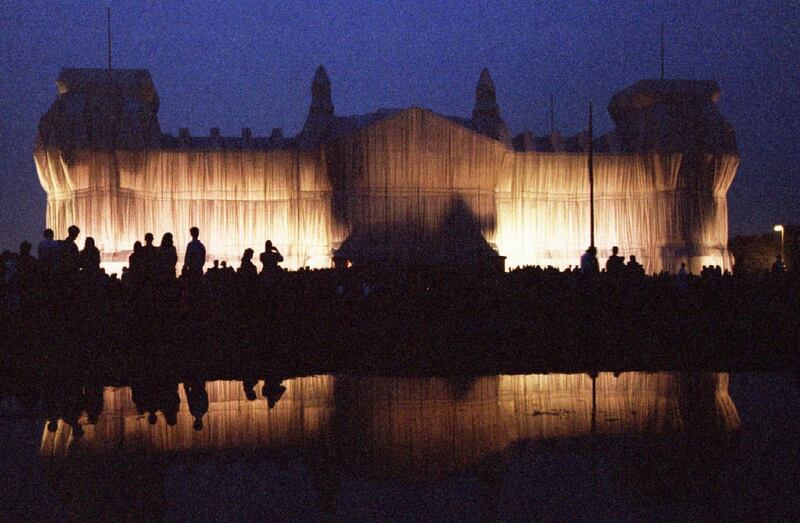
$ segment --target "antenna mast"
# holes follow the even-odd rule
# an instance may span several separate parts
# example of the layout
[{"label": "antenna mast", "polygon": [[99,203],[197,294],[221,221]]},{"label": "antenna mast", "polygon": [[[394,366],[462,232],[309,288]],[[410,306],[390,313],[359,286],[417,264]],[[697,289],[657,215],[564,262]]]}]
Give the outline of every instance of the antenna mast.
[{"label": "antenna mast", "polygon": [[660,79],[663,80],[665,76],[664,71],[664,54],[665,48],[664,50],[665,45],[664,40],[664,24],[662,21],[661,25],[660,38]]},{"label": "antenna mast", "polygon": [[112,68],[112,51],[111,28],[111,11],[109,6],[107,9],[107,36],[108,58],[108,70],[110,71]]},{"label": "antenna mast", "polygon": [[551,138],[554,134],[554,98],[552,94],[550,96],[550,132]]},{"label": "antenna mast", "polygon": [[590,199],[590,246],[595,247],[594,222],[594,190],[593,167],[593,130],[592,107],[592,102],[589,103],[589,121],[588,166],[589,177]]}]

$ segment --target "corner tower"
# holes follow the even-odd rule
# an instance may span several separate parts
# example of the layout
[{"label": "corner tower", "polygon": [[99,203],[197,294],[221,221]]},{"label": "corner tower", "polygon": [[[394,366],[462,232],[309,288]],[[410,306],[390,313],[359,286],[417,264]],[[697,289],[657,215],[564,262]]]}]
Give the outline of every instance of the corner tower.
[{"label": "corner tower", "polygon": [[496,89],[488,68],[484,68],[481,72],[476,89],[475,105],[473,111],[472,124],[477,131],[483,134],[510,146],[511,142],[510,132],[506,124],[500,115],[500,109],[496,100]]},{"label": "corner tower", "polygon": [[329,134],[331,130],[334,116],[334,108],[331,97],[331,82],[324,67],[319,65],[315,73],[311,86],[311,90],[312,98],[307,118],[300,136],[302,140],[308,143],[316,143],[325,139]]}]

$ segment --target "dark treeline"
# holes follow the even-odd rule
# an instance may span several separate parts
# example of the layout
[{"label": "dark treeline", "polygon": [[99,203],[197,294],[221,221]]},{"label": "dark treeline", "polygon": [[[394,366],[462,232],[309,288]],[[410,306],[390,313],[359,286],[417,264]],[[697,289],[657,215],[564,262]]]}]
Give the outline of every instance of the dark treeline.
[{"label": "dark treeline", "polygon": [[215,263],[204,273],[205,250],[193,230],[197,245],[188,245],[181,277],[175,277],[178,258],[168,233],[156,248],[151,234],[135,249],[123,277],[107,276],[99,266],[99,253],[88,238],[81,252],[74,243],[79,231],[71,228],[69,237],[59,242],[46,237],[34,258],[27,243],[16,253],[4,253],[0,289],[3,369],[10,375],[40,374],[50,369],[97,372],[105,382],[125,383],[137,375],[168,374],[177,368],[223,375],[280,367],[287,375],[321,372],[423,372],[463,374],[544,370],[691,368],[717,369],[797,366],[800,276],[777,265],[773,273],[731,275],[710,267],[697,276],[686,273],[646,276],[635,260],[627,263],[615,254],[601,271],[591,251],[581,260],[582,270],[528,267],[505,273],[474,267],[386,267],[285,271],[278,266],[283,257],[269,242],[260,257],[262,272],[253,264],[254,251],[247,249],[238,270]]}]

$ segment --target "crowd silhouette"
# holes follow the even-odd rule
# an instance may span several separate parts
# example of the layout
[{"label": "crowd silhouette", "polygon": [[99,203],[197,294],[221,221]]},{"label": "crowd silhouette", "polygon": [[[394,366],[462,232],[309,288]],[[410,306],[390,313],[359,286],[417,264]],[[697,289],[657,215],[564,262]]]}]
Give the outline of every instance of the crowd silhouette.
[{"label": "crowd silhouette", "polygon": [[[19,253],[4,250],[0,264],[1,282],[5,291],[24,292],[36,286],[34,280],[53,280],[60,285],[72,284],[80,275],[89,280],[104,276],[107,280],[118,280],[116,275],[107,275],[101,265],[101,255],[93,237],[86,237],[82,251],[78,249],[76,241],[81,230],[75,225],[69,227],[67,236],[62,240],[55,240],[52,229],[45,229],[36,250],[36,256],[32,256],[32,245],[25,240],[20,246]],[[260,272],[254,262],[255,251],[250,248],[244,250],[239,267],[235,270],[227,266],[226,261],[213,260],[211,267],[205,270],[207,259],[206,249],[200,238],[200,230],[194,226],[190,230],[191,241],[186,246],[180,278],[197,283],[204,278],[211,280],[222,279],[230,281],[232,276],[251,282],[258,276],[266,277],[280,274],[283,270],[279,265],[285,260],[279,250],[268,240],[259,256]],[[164,233],[158,246],[154,245],[154,234],[147,232],[143,242],[135,241],[127,265],[122,270],[121,281],[133,285],[148,283],[163,283],[176,279],[176,268],[179,260],[172,233]],[[576,266],[567,268],[563,274],[579,273],[586,277],[603,275],[614,282],[622,278],[643,278],[646,271],[633,254],[626,263],[615,245],[602,270],[597,257],[597,247],[591,246],[585,252]],[[703,267],[698,277],[712,279],[732,276],[729,271],[723,271],[719,265]],[[787,272],[782,257],[778,254],[770,272],[776,276]],[[679,282],[696,280],[683,263],[675,276]],[[536,266],[521,269],[553,272],[553,267],[543,268]],[[652,276],[665,277],[666,273]]]},{"label": "crowd silhouette", "polygon": [[417,365],[444,368],[518,361],[522,366],[536,357],[563,362],[585,362],[607,357],[623,363],[649,353],[660,362],[674,357],[676,349],[688,361],[697,346],[719,358],[793,362],[797,351],[800,278],[777,257],[771,271],[737,275],[710,265],[694,276],[684,263],[676,274],[648,275],[632,254],[626,262],[616,246],[601,268],[595,247],[590,247],[573,268],[526,267],[504,272],[484,268],[429,266],[382,267],[374,266],[287,271],[280,266],[285,258],[269,240],[255,265],[255,250],[247,248],[237,269],[213,259],[206,271],[207,250],[194,226],[178,273],[179,256],[171,233],[164,233],[158,246],[151,232],[136,242],[121,276],[105,274],[98,248],[90,236],[78,250],[79,228],[71,225],[64,240],[55,240],[52,230],[46,229],[33,257],[31,243],[23,242],[18,253],[3,252],[0,267],[0,343],[11,368],[30,363],[30,358],[48,358],[47,365],[71,355],[110,369],[169,365],[169,358],[184,358],[206,365],[244,365],[248,357],[265,354],[303,369],[346,370],[348,366]]}]

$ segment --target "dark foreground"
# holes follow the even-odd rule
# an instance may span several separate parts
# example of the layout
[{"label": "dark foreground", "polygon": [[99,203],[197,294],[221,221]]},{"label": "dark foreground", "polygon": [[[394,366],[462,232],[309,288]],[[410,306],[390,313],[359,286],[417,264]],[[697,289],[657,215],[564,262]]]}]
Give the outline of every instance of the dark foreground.
[{"label": "dark foreground", "polygon": [[664,276],[587,279],[578,273],[563,273],[553,270],[525,269],[503,274],[474,274],[451,271],[384,272],[378,273],[333,270],[285,272],[265,278],[222,273],[191,280],[183,279],[134,283],[103,279],[79,279],[68,285],[43,282],[33,290],[15,298],[6,296],[2,320],[0,367],[10,377],[71,368],[90,369],[108,383],[122,383],[122,376],[181,368],[199,374],[212,367],[218,376],[277,369],[286,374],[345,372],[461,374],[545,371],[589,371],[593,369],[780,369],[797,367],[800,332],[800,277],[796,274],[687,278]]},{"label": "dark foreground", "polygon": [[52,433],[45,427],[54,401],[69,401],[69,386],[54,381],[35,402],[7,388],[0,395],[0,435],[3,439],[0,517],[4,520],[135,520],[218,521],[223,520],[378,521],[678,521],[797,520],[800,426],[796,415],[800,400],[796,374],[634,373],[620,374],[502,375],[468,378],[339,376],[313,376],[285,379],[277,390],[268,380],[244,381],[170,382],[168,386],[92,387],[83,382],[83,398],[99,395],[100,404],[90,401],[54,424]]}]

